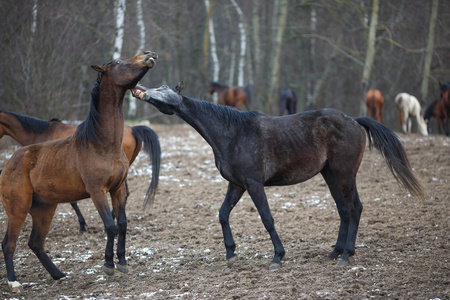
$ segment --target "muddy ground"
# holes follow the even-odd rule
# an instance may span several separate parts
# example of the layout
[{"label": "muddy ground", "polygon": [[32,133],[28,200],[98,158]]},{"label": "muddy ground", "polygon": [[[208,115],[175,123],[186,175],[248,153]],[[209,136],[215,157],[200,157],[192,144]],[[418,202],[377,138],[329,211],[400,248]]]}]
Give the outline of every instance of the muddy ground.
[{"label": "muddy ground", "polygon": [[[163,151],[160,184],[155,205],[146,211],[142,211],[143,197],[148,185],[151,169],[148,158],[142,153],[130,169],[128,180],[131,191],[127,207],[128,226],[127,253],[131,273],[108,276],[101,272],[106,237],[100,218],[90,199],[79,202],[88,224],[88,232],[81,236],[75,214],[69,204],[63,204],[58,207],[47,241],[46,250],[57,266],[69,277],[58,282],[52,279],[28,247],[27,240],[30,233],[30,217],[25,223],[15,255],[16,274],[24,287],[24,294],[16,295],[9,292],[3,260],[0,266],[0,292],[2,298],[67,299],[343,299],[450,299],[450,208],[450,139],[436,135],[424,138],[416,134],[407,136],[400,134],[414,169],[428,187],[428,196],[424,204],[415,200],[396,183],[378,152],[367,149],[357,177],[359,192],[364,208],[357,240],[356,254],[351,260],[351,267],[340,267],[328,258],[337,237],[339,218],[334,203],[322,178],[317,176],[304,183],[293,186],[267,188],[266,192],[278,232],[287,251],[281,269],[274,271],[268,271],[274,248],[247,193],[233,210],[230,218],[239,259],[231,268],[227,268],[218,212],[228,186],[215,167],[211,147],[188,125],[154,125],[153,129],[158,133]],[[15,149],[11,146],[0,149],[0,168]],[[7,216],[0,207],[0,235],[5,233]]]}]

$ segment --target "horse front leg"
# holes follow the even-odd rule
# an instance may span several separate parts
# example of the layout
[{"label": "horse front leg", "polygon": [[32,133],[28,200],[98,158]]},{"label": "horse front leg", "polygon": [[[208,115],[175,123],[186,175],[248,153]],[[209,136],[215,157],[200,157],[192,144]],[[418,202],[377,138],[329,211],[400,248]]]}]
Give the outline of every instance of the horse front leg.
[{"label": "horse front leg", "polygon": [[270,266],[268,270],[273,270],[278,269],[281,265],[281,260],[285,254],[285,250],[275,228],[274,221],[270,211],[263,185],[258,183],[253,183],[249,184],[247,189],[257,209],[263,223],[271,238],[274,248],[274,257]]},{"label": "horse front leg", "polygon": [[236,204],[239,200],[245,191],[245,189],[230,182],[228,186],[227,194],[223,203],[219,211],[219,219],[222,229],[226,251],[227,266],[229,267],[236,261],[236,257],[235,250],[236,246],[233,238],[229,222],[229,216],[231,211]]},{"label": "horse front leg", "polygon": [[114,243],[114,239],[117,233],[117,229],[113,219],[111,211],[108,202],[106,194],[103,190],[97,189],[99,190],[90,194],[92,201],[93,199],[94,204],[97,209],[104,224],[106,235],[107,233],[107,241],[105,251],[105,263],[103,266],[103,271],[108,275],[114,275],[113,249]]},{"label": "horse front leg", "polygon": [[125,273],[129,272],[125,255],[125,246],[127,226],[126,210],[127,190],[127,185],[123,184],[117,191],[111,191],[110,193],[114,211],[117,216],[118,239],[117,250],[118,263],[117,267],[120,272]]},{"label": "horse front leg", "polygon": [[87,231],[86,228],[87,225],[85,219],[80,210],[78,204],[78,202],[71,202],[70,204],[75,211],[78,218],[79,223],[80,227],[79,233],[83,233]]}]

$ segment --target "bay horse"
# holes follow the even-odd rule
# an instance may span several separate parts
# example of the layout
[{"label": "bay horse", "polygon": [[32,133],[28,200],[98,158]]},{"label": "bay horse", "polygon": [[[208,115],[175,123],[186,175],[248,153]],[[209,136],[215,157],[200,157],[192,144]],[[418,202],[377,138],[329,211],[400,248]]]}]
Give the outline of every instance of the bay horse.
[{"label": "bay horse", "polygon": [[[113,248],[115,236],[118,232],[117,254],[118,258],[118,270],[127,274],[128,270],[125,254],[125,243],[127,224],[125,209],[126,201],[126,191],[125,184],[129,163],[123,149],[124,122],[123,101],[126,90],[134,87],[150,68],[154,66],[157,55],[150,50],[128,59],[122,58],[116,59],[107,64],[91,66],[99,74],[91,93],[89,113],[85,121],[80,124],[73,135],[64,138],[19,148],[7,162],[0,176],[0,195],[8,220],[7,230],[2,245],[9,285],[13,292],[22,292],[22,287],[16,277],[13,260],[17,240],[28,212],[32,219],[32,228],[28,244],[53,279],[57,280],[66,276],[53,263],[45,251],[44,246],[57,205],[87,198],[91,198],[103,221],[107,238],[103,271],[109,275],[114,274]],[[109,191],[117,222],[116,226],[112,216],[107,197]]]},{"label": "bay horse", "polygon": [[296,113],[297,105],[297,99],[296,95],[294,91],[290,89],[284,89],[280,91],[279,98],[279,114],[280,116],[284,115],[285,109],[287,112],[287,114],[294,114]]},{"label": "bay horse", "polygon": [[[5,135],[11,136],[15,140],[22,146],[44,142],[57,139],[71,135],[76,131],[77,126],[64,123],[55,118],[48,121],[33,117],[5,110],[0,110],[0,139]],[[152,168],[152,178],[147,192],[145,197],[152,203],[154,199],[158,185],[161,160],[161,150],[158,135],[150,128],[146,126],[134,126],[124,125],[123,147],[130,167],[142,148],[151,158]],[[77,202],[70,202],[71,205],[75,211],[80,225],[80,233],[86,232],[86,222],[78,206]],[[128,198],[129,190],[126,183]]]},{"label": "bay horse", "polygon": [[427,131],[431,133],[431,127],[430,123],[431,121],[431,117],[432,117],[436,118],[438,130],[439,135],[440,134],[442,133],[441,128],[445,133],[447,129],[444,126],[444,108],[443,103],[444,102],[439,99],[435,99],[433,102],[428,105],[423,116],[424,119],[427,124]]},{"label": "bay horse", "polygon": [[428,136],[427,125],[422,116],[421,111],[421,106],[419,102],[416,97],[407,93],[400,93],[395,97],[395,101],[398,111],[399,122],[403,132],[406,134],[411,133],[412,121],[411,119],[414,117],[416,121],[418,128],[419,132],[424,136]]},{"label": "bay horse", "polygon": [[209,85],[209,89],[208,96],[211,97],[215,92],[218,93],[219,99],[219,104],[224,105],[230,106],[239,109],[243,105],[245,105],[246,109],[250,111],[251,95],[251,90],[249,84],[245,87],[229,87],[226,85],[221,84],[217,82],[212,81]]},{"label": "bay horse", "polygon": [[187,97],[180,94],[184,84],[180,83],[174,90],[165,85],[151,90],[138,85],[132,91],[134,96],[155,106],[160,112],[170,115],[175,114],[193,127],[212,147],[216,165],[222,176],[229,182],[225,199],[219,211],[219,220],[222,228],[228,267],[236,261],[235,246],[229,223],[229,215],[245,191],[248,192],[272,241],[274,248],[274,256],[269,269],[276,269],[280,267],[285,250],[277,233],[263,186],[291,185],[306,181],[317,174],[321,173],[330,190],[336,204],[340,217],[339,233],[334,249],[328,257],[338,259],[338,265],[347,265],[349,259],[355,252],[355,242],[362,209],[362,205],[356,187],[356,175],[363,157],[367,134],[369,141],[369,148],[373,146],[380,151],[394,177],[402,185],[416,197],[423,200],[425,196],[425,189],[412,172],[407,156],[399,139],[393,132],[383,125],[367,117],[352,118],[335,109],[324,109],[277,117],[268,116],[255,111],[242,112],[235,109]]},{"label": "bay horse", "polygon": [[384,124],[383,113],[383,109],[384,99],[380,91],[376,89],[372,89],[368,91],[367,90],[366,99],[366,104],[369,114],[370,118],[371,118]]}]

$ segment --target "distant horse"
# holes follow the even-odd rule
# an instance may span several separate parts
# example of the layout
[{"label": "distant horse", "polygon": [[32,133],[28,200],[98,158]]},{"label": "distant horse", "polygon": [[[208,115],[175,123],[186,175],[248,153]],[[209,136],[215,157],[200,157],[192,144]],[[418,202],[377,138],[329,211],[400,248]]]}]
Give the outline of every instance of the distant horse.
[{"label": "distant horse", "polygon": [[279,114],[280,116],[284,115],[285,110],[286,110],[288,114],[294,114],[296,113],[297,103],[297,99],[296,95],[294,91],[290,89],[284,89],[280,91],[279,98]]},{"label": "distant horse", "polygon": [[229,182],[227,194],[219,212],[219,219],[222,227],[227,260],[229,266],[235,262],[235,245],[230,228],[229,217],[231,211],[241,198],[244,192],[248,192],[259,213],[262,221],[272,240],[275,252],[270,269],[277,269],[286,253],[276,230],[263,186],[290,185],[306,181],[320,172],[323,176],[335,201],[341,219],[338,238],[330,257],[337,258],[341,255],[338,265],[346,265],[350,256],[355,253],[355,243],[362,207],[356,187],[356,175],[363,157],[367,134],[369,141],[369,148],[373,146],[380,151],[394,177],[416,197],[420,199],[424,199],[424,189],[420,182],[413,174],[403,147],[396,135],[385,126],[367,117],[354,119],[334,109],[325,109],[278,117],[271,117],[255,111],[243,112],[228,107],[214,105],[209,102],[197,100],[181,95],[182,85],[172,89],[166,86],[154,89],[149,89],[139,86],[132,90],[133,95],[153,105],[164,114],[175,114],[184,120],[200,133],[213,149],[216,165],[223,177]]},{"label": "distant horse", "polygon": [[412,122],[411,118],[415,117],[418,127],[420,133],[424,136],[428,136],[427,125],[423,118],[421,114],[421,107],[419,102],[416,97],[406,93],[400,93],[395,97],[395,101],[399,114],[399,122],[402,129],[404,133],[411,133]]},{"label": "distant horse", "polygon": [[[9,135],[14,139],[22,146],[58,139],[73,134],[76,130],[76,126],[63,123],[57,119],[53,119],[49,121],[42,120],[37,118],[8,111],[4,111],[0,110],[0,139],[5,135]],[[161,149],[157,134],[150,128],[146,126],[132,126],[124,125],[123,147],[130,166],[134,161],[143,146],[145,152],[152,158],[152,179],[146,195],[152,203],[158,186],[159,177],[161,154]],[[80,226],[80,232],[86,232],[86,222],[78,206],[77,202],[72,202],[71,204],[77,215]]]},{"label": "distant horse", "polygon": [[249,110],[251,101],[251,91],[250,86],[242,87],[229,87],[226,85],[221,84],[217,82],[210,82],[208,96],[212,96],[215,92],[218,93],[219,99],[219,104],[234,107],[238,109],[243,105],[245,105],[246,109]]},{"label": "distant horse", "polygon": [[439,100],[441,99],[437,99],[428,105],[425,111],[423,116],[424,120],[427,124],[427,130],[430,134],[431,130],[430,126],[431,118],[431,117],[435,117],[437,122],[438,129],[438,133],[441,134],[442,133],[441,128],[442,126],[443,131],[445,131],[444,126],[444,117],[443,113],[444,109],[442,101]]},{"label": "distant horse", "polygon": [[384,124],[383,113],[383,109],[384,99],[380,91],[376,89],[372,89],[367,92],[366,97],[366,106],[367,106],[370,118],[371,118],[377,121],[379,120],[382,124]]},{"label": "distant horse", "polygon": [[444,84],[440,84],[440,97],[441,105],[443,109],[443,123],[446,136],[449,136],[449,126],[450,106],[450,83],[442,83]]},{"label": "distant horse", "polygon": [[[8,218],[7,230],[2,245],[9,285],[13,292],[21,292],[22,288],[15,275],[13,260],[17,240],[28,213],[32,216],[32,228],[28,244],[55,281],[66,276],[53,263],[45,252],[44,245],[58,203],[67,203],[91,197],[103,221],[107,238],[103,271],[110,276],[114,273],[113,250],[115,236],[118,232],[117,254],[118,258],[118,271],[128,272],[125,254],[125,244],[127,221],[125,212],[126,198],[125,184],[129,163],[123,149],[124,123],[123,100],[126,91],[134,86],[155,64],[156,54],[148,51],[129,59],[116,59],[104,66],[92,66],[99,74],[91,93],[91,99],[88,117],[77,129],[73,135],[52,141],[31,145],[18,149],[6,164],[0,176],[0,196]],[[112,205],[117,221],[117,228],[114,222],[108,202],[107,192],[110,193]]]}]

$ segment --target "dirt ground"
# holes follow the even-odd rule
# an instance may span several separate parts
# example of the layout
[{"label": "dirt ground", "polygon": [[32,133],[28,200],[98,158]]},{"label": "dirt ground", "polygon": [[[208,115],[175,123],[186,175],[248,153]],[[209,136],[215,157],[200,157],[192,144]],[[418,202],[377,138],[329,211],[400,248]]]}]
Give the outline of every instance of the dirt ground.
[{"label": "dirt ground", "polygon": [[[230,268],[226,267],[225,254],[218,212],[225,195],[227,184],[216,169],[211,148],[189,125],[156,125],[151,127],[159,134],[163,154],[159,189],[155,205],[143,213],[143,197],[148,186],[151,170],[148,157],[142,153],[130,169],[128,180],[131,191],[127,207],[128,229],[126,247],[131,273],[108,276],[101,272],[106,237],[98,214],[90,198],[79,203],[88,224],[88,232],[81,235],[76,217],[69,204],[58,206],[47,241],[46,250],[57,266],[69,276],[65,280],[54,281],[26,245],[31,229],[30,217],[25,223],[15,255],[15,264],[18,280],[24,285],[24,294],[13,295],[8,288],[4,263],[0,264],[0,292],[2,298],[51,299],[351,299],[450,299],[450,208],[450,138],[434,135],[425,138],[417,134],[407,136],[400,134],[415,172],[422,178],[428,189],[428,197],[423,204],[414,199],[396,183],[378,152],[366,150],[357,178],[359,192],[364,208],[356,244],[357,248],[349,267],[341,267],[327,257],[337,238],[339,219],[333,200],[322,178],[317,176],[304,183],[293,186],[265,188],[278,232],[287,252],[280,270],[268,271],[273,254],[273,246],[247,192],[232,212],[230,220],[237,247],[238,261]],[[0,169],[4,165],[14,150],[13,146],[0,149]],[[7,216],[0,205],[0,233],[2,237],[6,229]]]}]

